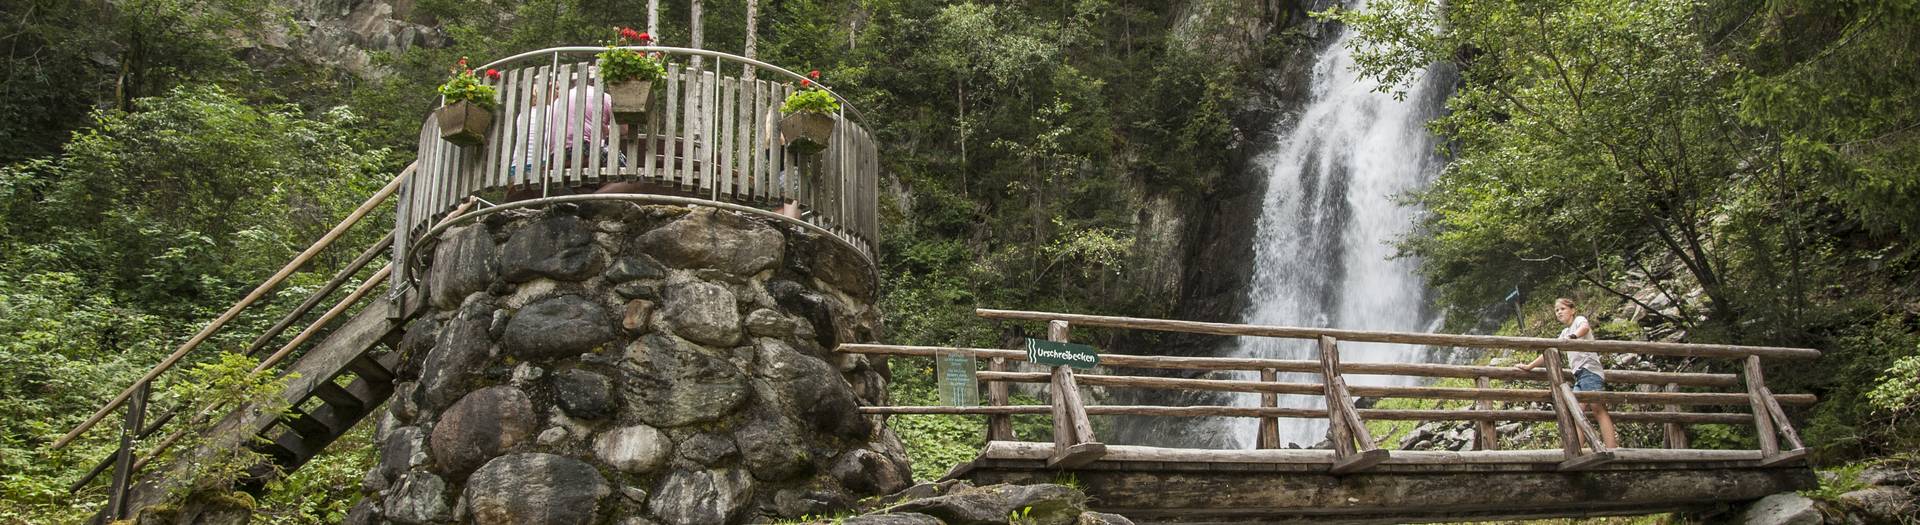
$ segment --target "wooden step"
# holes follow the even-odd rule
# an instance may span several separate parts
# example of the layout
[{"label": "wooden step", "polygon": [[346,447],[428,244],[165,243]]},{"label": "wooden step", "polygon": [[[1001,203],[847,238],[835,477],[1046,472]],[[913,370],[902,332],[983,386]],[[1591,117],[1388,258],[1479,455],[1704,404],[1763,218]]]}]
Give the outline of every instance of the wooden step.
[{"label": "wooden step", "polygon": [[282,422],[288,428],[304,437],[312,437],[337,434],[336,430],[326,423],[318,419],[311,413],[294,408],[290,410],[286,417],[282,418]]},{"label": "wooden step", "polygon": [[317,384],[311,393],[322,399],[326,404],[350,411],[356,411],[368,405],[368,400],[356,395],[352,392],[330,381]]},{"label": "wooden step", "polygon": [[364,354],[348,362],[348,368],[358,377],[371,383],[389,383],[393,381],[395,376],[391,369],[384,366],[374,357],[370,354]]}]

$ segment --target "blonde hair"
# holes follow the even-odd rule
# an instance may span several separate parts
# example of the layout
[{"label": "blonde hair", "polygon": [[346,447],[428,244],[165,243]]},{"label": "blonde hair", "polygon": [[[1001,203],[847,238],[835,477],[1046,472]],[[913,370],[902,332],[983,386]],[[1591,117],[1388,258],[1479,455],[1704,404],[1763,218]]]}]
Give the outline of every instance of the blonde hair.
[{"label": "blonde hair", "polygon": [[1561,297],[1556,299],[1555,303],[1556,305],[1565,307],[1576,312],[1578,311],[1577,307],[1573,299],[1565,297]]}]

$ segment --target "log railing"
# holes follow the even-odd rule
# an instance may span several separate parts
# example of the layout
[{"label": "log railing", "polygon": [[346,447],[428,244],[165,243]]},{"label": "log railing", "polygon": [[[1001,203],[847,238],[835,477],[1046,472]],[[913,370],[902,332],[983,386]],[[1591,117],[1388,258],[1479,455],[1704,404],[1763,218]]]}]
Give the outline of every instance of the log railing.
[{"label": "log railing", "polygon": [[[601,116],[604,85],[594,56],[604,47],[561,47],[528,52],[478,67],[499,70],[497,106],[485,144],[461,147],[440,139],[439,121],[429,115],[419,134],[420,173],[404,189],[395,229],[394,260],[405,261],[429,222],[444,215],[467,196],[513,200],[578,193],[609,182],[641,183],[639,191],[765,208],[793,201],[803,212],[801,220],[827,231],[871,260],[878,235],[877,194],[879,167],[875,140],[855,119],[861,114],[836,93],[844,109],[834,116],[834,133],[823,151],[803,153],[784,147],[778,127],[782,102],[806,76],[760,61],[720,52],[688,48],[628,46],[637,51],[663,54],[668,63],[665,80],[657,82],[644,118],[607,125]],[[589,147],[555,147],[556,135],[589,138]],[[403,282],[411,282],[410,267],[396,268]],[[576,128],[555,130],[549,123]]]},{"label": "log railing", "polygon": [[[1094,435],[1087,416],[1108,415],[1260,418],[1257,448],[1279,449],[1278,418],[1326,419],[1334,458],[1327,468],[1336,474],[1361,471],[1396,456],[1378,446],[1365,423],[1374,420],[1475,422],[1477,450],[1494,450],[1498,443],[1493,421],[1556,421],[1560,470],[1581,470],[1616,461],[1748,461],[1763,467],[1801,460],[1807,452],[1782,407],[1810,405],[1818,400],[1810,394],[1774,394],[1764,383],[1760,359],[1808,359],[1820,356],[1817,350],[1799,348],[1560,339],[1303,328],[982,309],[976,313],[988,319],[1046,321],[1050,340],[1066,341],[1072,326],[1138,329],[1225,335],[1306,339],[1318,342],[1318,360],[1100,354],[1102,368],[1257,372],[1259,380],[1193,379],[1082,373],[1061,365],[1045,373],[1007,371],[1008,361],[1027,361],[1027,353],[1016,350],[861,344],[842,344],[837,352],[926,357],[958,351],[989,362],[976,378],[988,384],[987,406],[882,406],[861,408],[867,414],[971,414],[988,416],[987,440],[1014,441],[1010,415],[1045,414],[1053,415],[1054,441],[1048,466],[1067,468],[1097,460],[1106,448]],[[1631,353],[1740,359],[1742,374],[1691,373],[1608,370],[1607,383],[1645,385],[1657,391],[1574,392],[1563,364],[1562,349],[1608,353]],[[1392,362],[1355,362],[1341,359],[1342,341],[1423,345],[1475,349],[1541,349],[1549,365],[1530,372],[1508,367]],[[1261,394],[1261,406],[1089,406],[1080,397],[1079,386],[1216,391]],[[1612,411],[1615,422],[1663,424],[1666,449],[1615,449],[1605,446],[1580,405],[1658,405],[1659,411]],[[1690,450],[1683,428],[1696,424],[1753,425],[1759,438],[1759,451]],[[1473,379],[1475,387],[1389,386],[1349,385],[1348,375],[1380,375]],[[1474,401],[1469,409],[1362,409],[1354,397]],[[1049,383],[1049,406],[1010,406],[1007,383]],[[1319,397],[1326,408],[1281,407],[1281,395]],[[1493,401],[1549,403],[1553,410],[1494,409]],[[1494,388],[1494,380],[1544,381],[1546,388]],[[1280,371],[1319,375],[1318,383],[1281,381]],[[1746,407],[1750,412],[1691,412],[1682,406]],[[1740,389],[1736,392],[1681,392],[1680,387]],[[1503,454],[1496,458],[1534,458],[1538,455]]]}]

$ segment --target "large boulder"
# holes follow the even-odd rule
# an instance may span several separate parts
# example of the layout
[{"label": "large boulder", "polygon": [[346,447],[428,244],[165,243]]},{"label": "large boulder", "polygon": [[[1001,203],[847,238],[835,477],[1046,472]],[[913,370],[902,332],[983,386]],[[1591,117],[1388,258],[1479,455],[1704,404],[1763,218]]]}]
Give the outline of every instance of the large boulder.
[{"label": "large boulder", "polygon": [[673,525],[720,525],[733,522],[749,502],[753,481],[748,474],[737,469],[717,469],[719,470],[676,471],[663,480],[652,496],[653,513],[666,523]]},{"label": "large boulder", "polygon": [[469,391],[472,383],[480,374],[488,357],[491,342],[488,338],[486,320],[459,318],[449,322],[440,330],[439,337],[423,365],[418,389],[422,408],[432,411],[444,409]]},{"label": "large boulder", "polygon": [[617,407],[613,392],[613,382],[604,375],[587,370],[575,369],[568,369],[555,373],[552,377],[551,382],[556,401],[559,407],[569,415],[581,419],[594,420],[612,416]]},{"label": "large boulder", "polygon": [[892,512],[912,512],[930,515],[952,525],[999,525],[1008,523],[1010,514],[1020,513],[1024,519],[1040,525],[1063,525],[1075,522],[1083,510],[1080,506],[1084,495],[1068,487],[1057,485],[1007,485],[1003,484],[959,490],[948,495],[905,502],[891,507]]},{"label": "large boulder", "polygon": [[1838,497],[1839,501],[1852,511],[1857,512],[1875,523],[1898,523],[1903,518],[1913,518],[1920,517],[1920,508],[1916,508],[1915,496],[1903,489],[1887,486],[1877,486],[1845,493]]},{"label": "large boulder", "polygon": [[623,472],[639,474],[651,471],[665,464],[673,445],[669,438],[663,433],[647,425],[633,425],[605,431],[594,439],[594,456],[602,462]]},{"label": "large boulder", "polygon": [[487,461],[528,440],[537,424],[530,398],[512,386],[494,386],[475,391],[464,397],[443,414],[430,436],[433,456],[440,471],[456,478],[464,476]]},{"label": "large boulder", "polygon": [[746,377],[726,357],[669,336],[655,334],[646,337],[628,349],[629,371],[621,376],[620,392],[629,412],[648,424],[659,427],[672,427],[715,421],[739,408],[750,396]]},{"label": "large boulder", "polygon": [[571,525],[597,522],[601,501],[612,492],[602,475],[588,464],[568,457],[542,453],[524,453],[499,457],[482,466],[468,481],[465,495],[469,515],[474,523],[482,525]]},{"label": "large boulder", "polygon": [[450,515],[446,483],[442,478],[426,472],[410,472],[401,478],[385,501],[383,516],[395,522],[407,524],[418,524],[439,522],[448,519]]},{"label": "large boulder", "polygon": [[742,276],[752,275],[779,265],[784,255],[785,238],[778,230],[732,212],[700,207],[668,224],[650,231],[640,237],[636,247],[642,253],[652,254],[668,265],[678,268],[711,268]]},{"label": "large boulder", "polygon": [[851,438],[863,437],[871,433],[871,422],[858,413],[858,403],[850,387],[833,367],[818,359],[799,352],[778,339],[762,338],[755,341],[759,365],[754,374],[766,385],[767,391],[763,397],[779,406],[783,411],[813,427]]},{"label": "large boulder", "polygon": [[500,250],[499,263],[501,277],[510,282],[519,283],[542,277],[563,281],[580,281],[592,276],[605,266],[605,258],[595,246],[591,226],[574,215],[552,215],[527,225],[514,232]]},{"label": "large boulder", "polygon": [[726,286],[700,281],[690,281],[671,286],[665,292],[665,307],[661,313],[664,323],[674,333],[688,340],[708,345],[723,346],[733,345],[740,340],[742,332],[742,320],[738,310],[736,296]]},{"label": "large boulder", "polygon": [[426,275],[426,284],[431,305],[443,309],[451,309],[458,306],[463,298],[472,293],[487,289],[493,280],[497,248],[485,226],[475,224],[452,229],[442,234],[440,242],[435,248],[433,262]]},{"label": "large boulder", "polygon": [[1824,520],[1814,501],[1795,493],[1780,493],[1765,497],[1751,505],[1737,520],[1743,525],[1820,525]]},{"label": "large boulder", "polygon": [[511,355],[525,359],[554,359],[572,356],[589,351],[612,340],[615,335],[612,320],[601,305],[577,295],[562,295],[530,304],[515,314],[508,322],[501,342],[502,350]]}]

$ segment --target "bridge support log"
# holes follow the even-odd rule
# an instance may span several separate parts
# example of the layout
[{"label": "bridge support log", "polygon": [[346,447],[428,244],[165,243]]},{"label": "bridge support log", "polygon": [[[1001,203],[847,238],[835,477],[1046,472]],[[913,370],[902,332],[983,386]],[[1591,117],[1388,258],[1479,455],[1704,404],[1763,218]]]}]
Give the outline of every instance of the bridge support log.
[{"label": "bridge support log", "polygon": [[[1065,366],[1055,366],[1052,372],[1051,401],[1053,416],[1054,452],[1046,463],[1051,468],[1071,468],[1078,467],[1099,459],[1107,449],[1095,437],[1071,367]],[[1054,321],[1049,324],[1049,341],[1066,342],[1069,338],[1070,327],[1066,321]]]},{"label": "bridge support log", "polygon": [[1378,449],[1357,410],[1343,377],[1339,371],[1339,355],[1337,342],[1333,337],[1321,336],[1319,340],[1325,400],[1328,408],[1329,428],[1329,438],[1336,454],[1336,460],[1330,469],[1333,474],[1345,474],[1367,469],[1389,458],[1387,450]]}]

